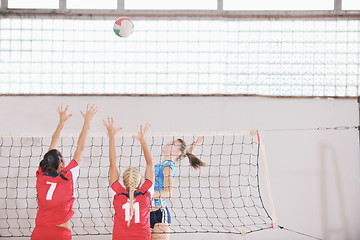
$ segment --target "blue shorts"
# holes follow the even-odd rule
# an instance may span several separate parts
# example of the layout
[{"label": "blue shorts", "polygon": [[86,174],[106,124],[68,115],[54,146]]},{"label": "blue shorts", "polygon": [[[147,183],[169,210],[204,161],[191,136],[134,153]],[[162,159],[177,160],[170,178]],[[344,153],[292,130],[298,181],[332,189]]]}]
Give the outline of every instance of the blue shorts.
[{"label": "blue shorts", "polygon": [[156,223],[171,223],[171,218],[170,213],[167,207],[165,206],[166,207],[162,207],[155,211],[150,212],[150,227],[153,228]]}]

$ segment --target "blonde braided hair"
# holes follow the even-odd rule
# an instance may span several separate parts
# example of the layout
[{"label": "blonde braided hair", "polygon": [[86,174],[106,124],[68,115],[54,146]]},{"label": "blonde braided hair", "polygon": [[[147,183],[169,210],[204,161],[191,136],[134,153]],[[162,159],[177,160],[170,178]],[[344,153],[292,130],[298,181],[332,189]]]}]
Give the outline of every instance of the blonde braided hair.
[{"label": "blonde braided hair", "polygon": [[129,167],[124,171],[123,178],[124,185],[128,191],[129,192],[130,208],[130,217],[127,224],[128,228],[130,226],[130,222],[133,216],[134,206],[134,194],[136,190],[140,184],[141,180],[141,176],[139,171],[137,168],[133,167]]}]

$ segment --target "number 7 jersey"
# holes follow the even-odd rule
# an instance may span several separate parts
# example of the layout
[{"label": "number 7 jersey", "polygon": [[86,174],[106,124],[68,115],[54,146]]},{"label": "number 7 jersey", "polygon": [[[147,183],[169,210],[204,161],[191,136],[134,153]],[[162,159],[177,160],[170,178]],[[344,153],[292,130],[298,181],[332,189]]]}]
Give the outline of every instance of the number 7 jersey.
[{"label": "number 7 jersey", "polygon": [[37,178],[37,183],[36,183],[38,206],[39,206],[35,222],[37,226],[53,226],[68,222],[75,212],[72,209],[73,203],[75,199],[75,181],[79,174],[79,168],[77,162],[73,159],[61,172],[64,177],[69,180],[62,179],[60,175],[54,176],[42,171],[40,166],[36,174]]},{"label": "number 7 jersey", "polygon": [[153,183],[149,180],[147,178],[140,188],[136,191],[134,195],[134,210],[132,218],[130,222],[130,226],[128,228],[127,224],[130,217],[130,209],[129,194],[127,190],[121,185],[119,181],[114,182],[111,187],[115,193],[113,202],[115,210],[114,221],[113,236],[112,240],[125,239],[129,240],[132,239],[136,240],[145,239],[151,239],[150,220],[150,214],[151,192],[153,191],[152,184]]}]

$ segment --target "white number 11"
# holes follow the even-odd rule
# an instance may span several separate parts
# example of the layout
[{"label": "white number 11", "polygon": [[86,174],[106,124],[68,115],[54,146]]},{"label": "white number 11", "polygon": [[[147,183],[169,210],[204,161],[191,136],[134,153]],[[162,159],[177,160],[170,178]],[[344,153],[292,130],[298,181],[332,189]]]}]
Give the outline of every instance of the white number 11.
[{"label": "white number 11", "polygon": [[[140,222],[139,209],[139,202],[135,202],[134,205],[134,213],[135,211],[134,215],[135,223],[139,223]],[[122,209],[125,209],[125,221],[129,221],[130,217],[130,203],[129,202],[125,203],[122,207]]]}]

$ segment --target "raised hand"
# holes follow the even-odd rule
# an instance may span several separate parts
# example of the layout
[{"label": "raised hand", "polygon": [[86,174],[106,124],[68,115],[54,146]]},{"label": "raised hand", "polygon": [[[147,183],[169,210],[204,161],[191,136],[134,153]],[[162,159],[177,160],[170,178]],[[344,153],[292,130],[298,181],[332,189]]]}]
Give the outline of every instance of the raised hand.
[{"label": "raised hand", "polygon": [[80,111],[83,117],[84,117],[84,121],[86,122],[90,122],[95,114],[98,112],[98,107],[93,104],[90,108],[88,103],[86,111],[84,114],[82,111]]},{"label": "raised hand", "polygon": [[188,153],[192,153],[196,148],[198,146],[202,144],[203,142],[204,137],[202,136],[200,137],[199,137],[192,143],[187,151]]},{"label": "raised hand", "polygon": [[64,109],[64,105],[62,104],[58,106],[57,111],[59,115],[60,119],[60,122],[64,123],[65,122],[73,115],[71,114],[67,114],[68,106],[69,108],[68,104]]},{"label": "raised hand", "polygon": [[146,134],[148,130],[151,125],[152,124],[146,123],[144,127],[142,126],[144,125],[140,125],[140,130],[136,136],[131,136],[134,138],[140,141],[141,142],[145,141],[144,140],[145,134]]},{"label": "raised hand", "polygon": [[145,140],[145,135],[147,132],[151,124],[148,123],[147,122],[143,128],[143,125],[140,125],[140,129],[137,135],[132,137],[140,141],[141,146],[143,151],[146,162],[145,177],[145,179],[149,179],[152,182],[154,182],[155,178],[155,174],[154,165],[152,159],[151,153],[149,148]]},{"label": "raised hand", "polygon": [[119,179],[119,172],[116,163],[116,153],[115,140],[115,136],[118,131],[122,129],[121,127],[115,128],[114,126],[114,122],[113,117],[107,117],[107,121],[103,119],[103,123],[107,130],[109,138],[109,151],[110,171],[110,175],[109,182],[110,186],[116,181]]},{"label": "raised hand", "polygon": [[80,133],[76,150],[75,149],[74,157],[73,157],[75,161],[79,164],[80,164],[82,158],[81,157],[83,150],[84,152],[85,144],[88,132],[90,127],[90,123],[93,117],[97,112],[98,110],[96,106],[94,105],[93,104],[90,108],[88,104],[87,107],[85,114],[84,112],[80,111],[82,115],[84,118],[84,122],[82,130]]},{"label": "raised hand", "polygon": [[62,104],[57,107],[57,111],[60,117],[59,122],[55,131],[52,136],[51,144],[50,145],[49,150],[56,149],[57,147],[58,141],[60,137],[60,134],[65,123],[72,115],[73,114],[67,114],[68,106],[64,107],[63,104]]},{"label": "raised hand", "polygon": [[108,132],[109,137],[111,136],[115,136],[118,131],[122,129],[122,127],[116,128],[114,126],[114,122],[113,117],[107,117],[107,121],[103,120],[103,123],[106,128]]}]

